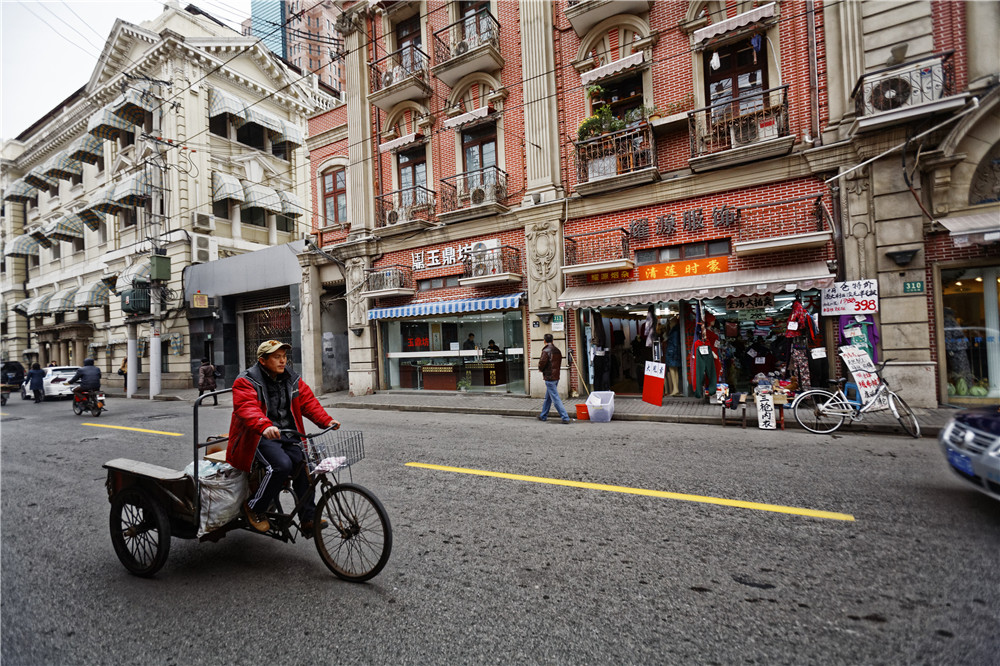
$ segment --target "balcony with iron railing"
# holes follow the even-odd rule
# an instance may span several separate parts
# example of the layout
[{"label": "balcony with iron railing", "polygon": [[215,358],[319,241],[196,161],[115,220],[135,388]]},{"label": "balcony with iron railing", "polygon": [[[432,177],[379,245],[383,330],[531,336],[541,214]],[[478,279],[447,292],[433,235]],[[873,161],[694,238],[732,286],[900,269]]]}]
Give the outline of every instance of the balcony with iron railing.
[{"label": "balcony with iron railing", "polygon": [[432,71],[435,76],[451,87],[469,73],[495,71],[503,67],[504,60],[500,52],[500,23],[486,8],[472,15],[467,16],[434,33],[434,66]]},{"label": "balcony with iron railing", "polygon": [[570,0],[565,10],[565,15],[579,38],[584,38],[591,28],[607,18],[621,14],[640,14],[649,11],[652,5],[651,0]]},{"label": "balcony with iron railing", "polygon": [[691,154],[689,165],[694,171],[701,171],[774,157],[789,153],[794,143],[794,137],[789,135],[788,100],[788,84],[762,91],[757,91],[732,99],[723,100],[688,113]]},{"label": "balcony with iron railing", "polygon": [[631,269],[635,266],[630,250],[630,234],[625,228],[612,229],[565,236],[564,241],[564,263],[562,270],[564,275],[581,275],[612,270]]},{"label": "balcony with iron railing", "polygon": [[950,111],[960,108],[965,104],[966,95],[956,95],[953,52],[938,53],[868,73],[860,77],[851,95],[855,103],[855,129],[867,129],[895,124],[932,114]]},{"label": "balcony with iron railing", "polygon": [[375,269],[368,269],[361,295],[365,297],[376,298],[395,296],[412,296],[415,292],[413,273],[411,267],[402,265],[393,265]]},{"label": "balcony with iron railing", "polygon": [[823,248],[831,244],[833,237],[832,230],[822,205],[822,194],[810,194],[783,200],[752,204],[738,207],[724,206],[714,208],[704,221],[706,228],[710,225],[715,233],[724,233],[730,237],[732,253],[739,257]]},{"label": "balcony with iron railing", "polygon": [[463,275],[458,281],[460,286],[481,285],[507,283],[521,283],[523,272],[520,249],[510,246],[503,246],[498,248],[492,248],[472,253],[463,260]]},{"label": "balcony with iron railing", "polygon": [[440,198],[441,207],[437,221],[444,223],[478,218],[507,212],[508,178],[506,172],[495,166],[490,166],[441,179]]},{"label": "balcony with iron railing", "polygon": [[429,84],[429,56],[416,46],[409,45],[375,61],[370,64],[371,83],[369,101],[382,110],[389,110],[402,101],[425,99],[430,96],[432,90]]},{"label": "balcony with iron railing", "polygon": [[436,209],[436,193],[422,186],[413,186],[384,194],[375,198],[376,218],[376,227],[387,231],[398,230],[412,230],[414,225],[426,227],[434,224]]},{"label": "balcony with iron railing", "polygon": [[655,138],[651,126],[644,121],[630,127],[581,141],[576,144],[576,156],[578,183],[575,190],[583,196],[653,182],[660,178],[656,163]]}]

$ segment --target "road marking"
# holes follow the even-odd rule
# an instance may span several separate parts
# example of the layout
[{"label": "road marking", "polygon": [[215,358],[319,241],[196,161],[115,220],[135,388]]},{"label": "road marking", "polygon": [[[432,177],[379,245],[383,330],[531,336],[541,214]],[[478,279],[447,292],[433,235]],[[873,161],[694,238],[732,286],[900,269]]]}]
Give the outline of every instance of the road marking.
[{"label": "road marking", "polygon": [[637,488],[541,477],[420,463],[410,462],[406,466],[442,471],[475,475],[563,486],[647,496],[765,511],[844,521],[855,521],[854,515],[819,510],[730,499]]},{"label": "road marking", "polygon": [[184,436],[184,433],[180,433],[152,430],[130,427],[92,423],[82,423],[81,425],[93,427],[99,427],[148,433],[172,436]]}]

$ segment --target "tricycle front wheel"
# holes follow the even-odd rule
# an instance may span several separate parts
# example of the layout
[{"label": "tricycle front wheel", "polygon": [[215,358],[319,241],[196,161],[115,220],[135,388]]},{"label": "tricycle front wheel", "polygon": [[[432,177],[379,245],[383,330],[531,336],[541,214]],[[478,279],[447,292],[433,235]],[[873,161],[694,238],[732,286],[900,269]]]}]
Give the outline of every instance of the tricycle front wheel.
[{"label": "tricycle front wheel", "polygon": [[[369,491],[361,486],[353,484],[340,484],[327,491],[318,502],[314,522],[316,526],[315,539],[317,549],[326,566],[338,577],[353,582],[363,582],[377,575],[388,561],[392,546],[392,531],[388,516],[381,502]],[[322,519],[328,522],[326,529],[319,529]]]},{"label": "tricycle front wheel", "polygon": [[154,575],[165,563],[169,552],[171,536],[169,520],[163,507],[144,490],[136,485],[120,490],[111,500],[110,525],[111,538],[117,556],[128,571],[138,576],[147,577]]}]

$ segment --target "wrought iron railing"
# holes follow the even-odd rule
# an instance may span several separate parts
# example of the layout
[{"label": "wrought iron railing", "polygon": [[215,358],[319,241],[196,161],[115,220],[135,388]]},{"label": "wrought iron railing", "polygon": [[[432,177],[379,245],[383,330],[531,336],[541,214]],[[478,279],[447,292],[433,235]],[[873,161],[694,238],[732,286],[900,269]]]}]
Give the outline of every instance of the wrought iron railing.
[{"label": "wrought iron railing", "polygon": [[370,67],[371,79],[371,92],[377,92],[412,77],[428,80],[429,56],[416,46],[408,45],[371,63]]},{"label": "wrought iron railing", "polygon": [[500,24],[494,16],[485,8],[472,15],[467,16],[452,24],[434,33],[434,47],[435,65],[439,65],[461,56],[485,44],[490,44],[499,51]]},{"label": "wrought iron railing", "polygon": [[752,144],[788,135],[788,113],[787,98],[788,84],[762,91],[758,91],[732,99],[717,102],[712,105],[689,112],[689,133],[692,158],[703,156]]},{"label": "wrought iron railing", "polygon": [[472,253],[463,260],[463,278],[482,277],[506,273],[521,274],[522,270],[521,255],[519,249],[511,246],[504,246],[497,248],[493,248]]},{"label": "wrought iron railing", "polygon": [[506,204],[507,196],[507,184],[508,178],[506,172],[495,166],[490,166],[441,179],[441,212],[446,213],[487,204]]},{"label": "wrought iron railing", "polygon": [[376,227],[381,228],[418,220],[428,222],[434,220],[436,205],[436,193],[422,186],[414,186],[385,194],[375,198],[376,214]]},{"label": "wrought iron railing", "polygon": [[569,266],[602,262],[630,258],[630,234],[625,228],[615,228],[606,230],[573,235],[564,237],[565,265]]},{"label": "wrought iron railing", "polygon": [[397,289],[414,289],[412,267],[401,265],[392,265],[375,269],[367,269],[368,274],[365,279],[364,292],[376,292]]},{"label": "wrought iron railing", "polygon": [[654,166],[656,158],[655,139],[650,124],[643,122],[635,126],[582,141],[576,144],[578,181],[582,183],[593,181],[597,179],[625,174]]},{"label": "wrought iron railing", "polygon": [[951,58],[953,51],[928,56],[866,74],[860,77],[852,93],[857,117],[865,117],[909,106],[914,106],[952,95],[954,91],[954,64]]}]

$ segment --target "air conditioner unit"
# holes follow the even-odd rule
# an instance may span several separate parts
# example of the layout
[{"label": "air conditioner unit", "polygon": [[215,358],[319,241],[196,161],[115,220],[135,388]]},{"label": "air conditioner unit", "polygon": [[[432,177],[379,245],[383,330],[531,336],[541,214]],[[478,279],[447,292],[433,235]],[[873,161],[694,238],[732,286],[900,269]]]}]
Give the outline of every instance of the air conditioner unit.
[{"label": "air conditioner unit", "polygon": [[498,186],[492,183],[488,183],[471,188],[470,193],[470,202],[474,205],[479,205],[487,203],[495,203],[497,200],[497,194]]},{"label": "air conditioner unit", "polygon": [[944,71],[940,59],[923,60],[914,67],[894,71],[872,81],[865,92],[865,114],[869,115],[921,104],[939,99],[944,95]]},{"label": "air conditioner unit", "polygon": [[409,209],[405,207],[393,209],[386,214],[386,225],[391,226],[404,223],[409,221]]},{"label": "air conditioner unit", "polygon": [[758,127],[759,119],[753,116],[748,116],[735,123],[731,126],[733,146],[745,146],[758,142]]},{"label": "air conditioner unit", "polygon": [[393,71],[389,70],[383,73],[382,80],[382,87],[386,88],[390,86],[394,83],[394,76]]},{"label": "air conditioner unit", "polygon": [[500,272],[500,240],[494,238],[474,243],[471,250],[471,271],[473,277],[479,277]]},{"label": "air conditioner unit", "polygon": [[191,225],[193,230],[197,232],[207,233],[211,233],[215,231],[215,218],[211,215],[205,213],[193,212]]},{"label": "air conditioner unit", "polygon": [[218,244],[218,240],[212,237],[200,234],[192,234],[191,241],[191,260],[192,264],[199,263],[205,263],[219,259]]},{"label": "air conditioner unit", "polygon": [[454,56],[460,56],[464,54],[469,50],[470,46],[469,41],[465,40],[461,40],[455,45],[454,50]]}]

